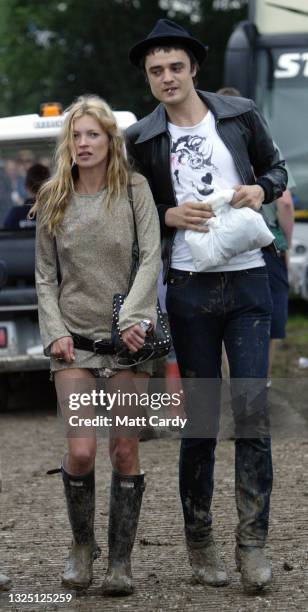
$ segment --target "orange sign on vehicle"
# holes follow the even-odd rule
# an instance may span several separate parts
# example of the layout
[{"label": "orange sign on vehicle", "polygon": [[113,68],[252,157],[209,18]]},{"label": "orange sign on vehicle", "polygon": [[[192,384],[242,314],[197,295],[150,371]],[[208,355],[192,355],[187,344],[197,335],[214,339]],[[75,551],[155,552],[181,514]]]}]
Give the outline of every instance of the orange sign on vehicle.
[{"label": "orange sign on vehicle", "polygon": [[60,103],[54,102],[52,103],[44,103],[40,105],[40,116],[47,117],[53,116],[57,116],[62,114],[62,106]]}]

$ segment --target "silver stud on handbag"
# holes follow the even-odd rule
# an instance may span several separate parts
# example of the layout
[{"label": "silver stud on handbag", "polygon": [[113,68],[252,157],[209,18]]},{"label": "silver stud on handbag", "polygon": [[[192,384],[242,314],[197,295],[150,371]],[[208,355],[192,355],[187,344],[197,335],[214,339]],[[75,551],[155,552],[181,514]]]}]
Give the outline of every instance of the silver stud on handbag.
[{"label": "silver stud on handbag", "polygon": [[116,356],[115,358],[118,368],[128,368],[152,359],[158,359],[165,356],[169,353],[171,346],[171,337],[158,300],[156,308],[157,312],[157,321],[156,328],[151,332],[146,334],[144,345],[140,350],[135,353],[131,353],[123,342],[119,324],[119,318],[120,310],[132,286],[139,264],[139,247],[138,243],[132,191],[130,183],[127,188],[130,205],[132,210],[134,225],[134,240],[132,248],[132,265],[127,294],[115,294],[113,298],[112,340],[116,350]]}]

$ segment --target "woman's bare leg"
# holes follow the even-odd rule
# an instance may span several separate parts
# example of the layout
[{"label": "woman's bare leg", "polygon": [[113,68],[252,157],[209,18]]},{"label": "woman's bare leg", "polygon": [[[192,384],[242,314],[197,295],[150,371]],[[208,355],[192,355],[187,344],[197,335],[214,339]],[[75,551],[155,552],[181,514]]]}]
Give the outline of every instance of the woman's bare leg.
[{"label": "woman's bare leg", "polygon": [[[135,540],[144,488],[144,474],[140,472],[138,449],[139,445],[137,435],[132,434],[126,429],[126,434],[110,438],[110,455],[113,471],[111,484],[108,539],[109,552],[108,567],[107,573],[102,588],[103,595],[129,595],[134,591],[131,567],[131,554]],[[136,392],[140,385],[136,389],[134,382],[139,378],[139,384],[144,379],[145,386],[148,376],[137,376],[130,372],[121,372],[113,377],[111,387],[115,390],[119,388],[126,392]],[[138,410],[131,408],[131,416],[138,414]],[[118,406],[118,412],[123,414],[122,409]]]},{"label": "woman's bare leg", "polygon": [[[100,553],[94,534],[95,502],[95,479],[94,470],[96,450],[96,438],[93,431],[85,427],[84,431],[78,427],[78,436],[72,438],[70,429],[67,436],[68,452],[62,462],[62,475],[69,519],[73,535],[73,542],[62,578],[62,583],[66,586],[76,588],[86,588],[91,584],[93,573],[93,561]],[[70,393],[89,393],[95,386],[95,379],[89,371],[77,368],[60,371],[55,374],[55,382],[58,401],[63,417],[67,423],[71,413],[70,404]],[[90,416],[94,413],[92,407],[86,407],[77,412],[83,416]]]},{"label": "woman's bare leg", "polygon": [[[83,437],[80,430],[78,432],[78,437],[72,437],[71,434],[67,437],[68,451],[65,457],[63,466],[71,475],[78,475],[88,473],[94,468],[97,444],[95,434],[91,435],[92,431],[85,428],[85,434],[90,434]],[[72,369],[62,370],[55,373],[55,383],[57,394],[58,403],[64,419],[73,414],[69,409],[68,404],[68,396],[73,393],[75,387],[80,392],[81,388],[85,392],[89,391],[95,387],[95,378],[88,369]],[[87,407],[87,412],[92,412],[92,407]]]}]

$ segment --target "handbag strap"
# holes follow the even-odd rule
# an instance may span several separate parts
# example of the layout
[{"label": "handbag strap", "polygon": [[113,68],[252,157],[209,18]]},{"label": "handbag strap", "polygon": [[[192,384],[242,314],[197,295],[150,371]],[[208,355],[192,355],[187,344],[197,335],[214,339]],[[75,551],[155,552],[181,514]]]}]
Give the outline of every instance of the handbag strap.
[{"label": "handbag strap", "polygon": [[133,195],[132,186],[130,182],[128,182],[127,187],[127,191],[129,203],[131,207],[133,217],[134,229],[134,238],[132,248],[132,265],[128,285],[127,294],[128,294],[133,284],[137,271],[139,264],[139,249],[137,229],[135,216]]}]

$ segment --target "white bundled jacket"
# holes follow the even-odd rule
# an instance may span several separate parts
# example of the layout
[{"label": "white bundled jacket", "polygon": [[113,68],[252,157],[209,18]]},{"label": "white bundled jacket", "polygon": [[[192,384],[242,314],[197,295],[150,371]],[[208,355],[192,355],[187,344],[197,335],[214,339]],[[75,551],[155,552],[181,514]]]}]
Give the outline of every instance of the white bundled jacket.
[{"label": "white bundled jacket", "polygon": [[191,230],[185,230],[185,240],[190,249],[197,272],[204,272],[216,266],[225,264],[233,256],[249,251],[267,246],[275,239],[267,226],[261,214],[247,207],[236,209],[229,205],[235,192],[231,190],[221,190],[218,194],[212,194],[207,200],[216,216],[209,219],[206,224],[210,230],[206,234]]}]

